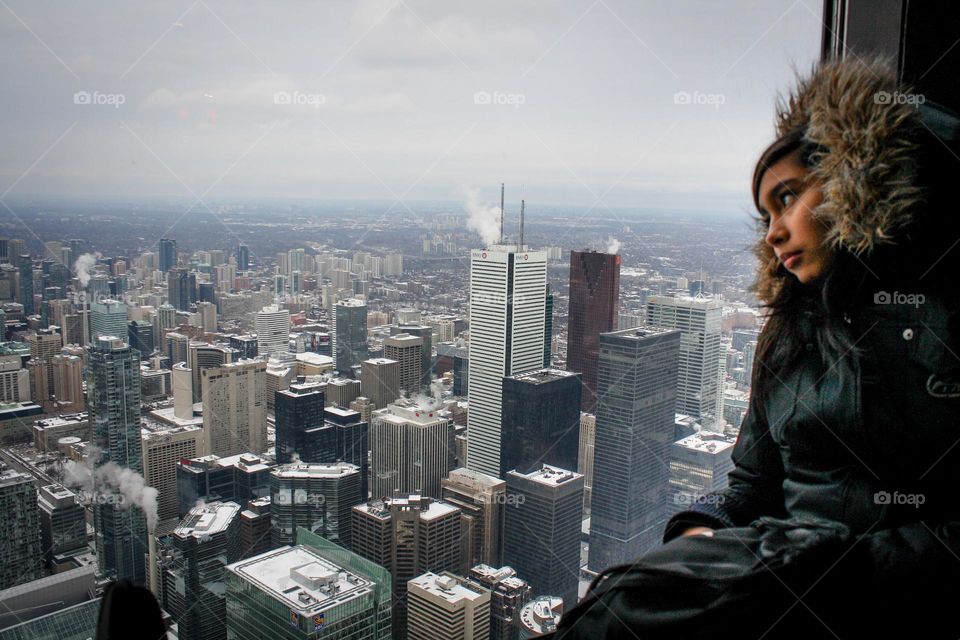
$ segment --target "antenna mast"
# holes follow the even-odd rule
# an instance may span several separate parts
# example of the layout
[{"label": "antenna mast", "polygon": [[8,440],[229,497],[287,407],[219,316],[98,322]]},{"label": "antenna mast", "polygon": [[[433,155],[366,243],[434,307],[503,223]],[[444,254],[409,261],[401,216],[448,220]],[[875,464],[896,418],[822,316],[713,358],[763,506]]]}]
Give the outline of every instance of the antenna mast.
[{"label": "antenna mast", "polygon": [[524,240],[524,218],[525,200],[521,200],[520,223],[520,241],[519,250],[523,252]]},{"label": "antenna mast", "polygon": [[504,183],[501,183],[501,205],[500,228],[500,244],[503,244],[503,235],[504,213]]}]

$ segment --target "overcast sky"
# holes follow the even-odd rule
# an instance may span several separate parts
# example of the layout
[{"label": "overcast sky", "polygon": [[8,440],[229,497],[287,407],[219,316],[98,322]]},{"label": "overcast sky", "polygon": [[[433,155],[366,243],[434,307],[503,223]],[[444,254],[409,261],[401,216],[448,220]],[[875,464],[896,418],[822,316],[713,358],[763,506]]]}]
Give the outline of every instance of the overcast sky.
[{"label": "overcast sky", "polygon": [[91,1],[0,0],[1,193],[7,198],[23,195],[242,198],[260,197],[464,200],[467,188],[478,188],[483,199],[496,200],[500,181],[508,183],[508,198],[556,204],[646,207],[663,202],[721,211],[748,204],[748,178],[757,155],[771,136],[774,97],[793,80],[792,64],[806,70],[819,54],[821,2],[814,0],[640,2],[636,0],[529,1],[371,0],[351,2],[175,0]]}]

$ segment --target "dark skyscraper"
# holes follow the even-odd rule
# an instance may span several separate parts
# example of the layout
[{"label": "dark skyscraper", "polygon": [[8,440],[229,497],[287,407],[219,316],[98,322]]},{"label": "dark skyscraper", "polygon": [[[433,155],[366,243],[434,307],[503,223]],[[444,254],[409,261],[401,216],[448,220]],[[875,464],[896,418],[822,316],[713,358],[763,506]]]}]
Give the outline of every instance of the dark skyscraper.
[{"label": "dark skyscraper", "polygon": [[367,343],[367,305],[362,301],[355,299],[349,299],[337,303],[335,307],[335,334],[336,346],[335,359],[336,369],[343,374],[351,375],[353,366],[359,366],[365,360],[369,359],[369,355]]},{"label": "dark skyscraper", "polygon": [[620,256],[592,251],[571,251],[568,334],[567,351],[567,369],[582,373],[583,390],[581,403],[583,411],[592,412],[597,400],[597,368],[600,334],[616,330],[618,321],[619,295]]},{"label": "dark skyscraper", "polygon": [[236,257],[238,271],[245,271],[249,270],[250,263],[249,254],[249,247],[244,244],[239,244],[237,248]]},{"label": "dark skyscraper", "polygon": [[501,466],[500,477],[513,470],[525,474],[540,468],[544,463],[567,469],[576,469],[579,444],[581,374],[555,369],[540,369],[503,378]]},{"label": "dark skyscraper", "polygon": [[550,287],[548,283],[545,304],[545,314],[544,333],[545,337],[544,344],[544,350],[543,367],[548,368],[551,364],[551,357],[553,333],[553,320],[554,296],[550,291]]},{"label": "dark skyscraper", "polygon": [[19,256],[19,260],[18,264],[19,270],[19,301],[23,306],[23,313],[25,317],[35,314],[33,295],[33,265],[31,257],[28,253]]},{"label": "dark skyscraper", "polygon": [[666,497],[669,480],[669,447],[673,440],[680,341],[681,333],[675,330],[633,328],[601,335],[598,369],[598,385],[592,495],[589,568],[599,571],[613,565],[630,562],[659,544],[666,519]]},{"label": "dark skyscraper", "polygon": [[95,491],[107,498],[96,502],[94,512],[98,565],[102,574],[117,579],[127,578],[138,584],[144,584],[147,525],[146,517],[140,507],[125,503],[126,495],[121,496],[119,489],[122,482],[128,482],[124,470],[128,469],[142,476],[143,470],[140,415],[140,354],[118,337],[101,337],[90,350],[87,382],[89,418],[95,442],[100,453],[96,462]]},{"label": "dark skyscraper", "polygon": [[191,302],[190,287],[190,274],[184,269],[172,269],[167,273],[168,295],[168,302],[179,311],[188,311]]},{"label": "dark skyscraper", "polygon": [[[336,441],[334,429],[326,427],[324,420],[324,385],[320,383],[308,383],[302,378],[290,385],[288,389],[275,391],[276,438],[276,458],[278,465],[292,462],[295,453],[302,462],[331,462],[336,459],[332,457],[336,446]],[[324,450],[330,452],[324,455]]]},{"label": "dark skyscraper", "polygon": [[176,241],[162,237],[159,242],[159,267],[162,272],[166,272],[176,266],[177,262],[177,256]]}]

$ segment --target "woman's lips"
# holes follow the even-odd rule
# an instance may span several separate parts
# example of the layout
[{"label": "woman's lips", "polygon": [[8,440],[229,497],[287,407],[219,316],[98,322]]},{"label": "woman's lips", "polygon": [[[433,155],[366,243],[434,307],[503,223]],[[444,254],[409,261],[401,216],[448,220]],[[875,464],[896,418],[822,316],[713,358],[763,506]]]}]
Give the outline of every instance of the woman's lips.
[{"label": "woman's lips", "polygon": [[781,256],[781,259],[786,269],[791,269],[797,264],[800,259],[800,252],[792,252]]}]

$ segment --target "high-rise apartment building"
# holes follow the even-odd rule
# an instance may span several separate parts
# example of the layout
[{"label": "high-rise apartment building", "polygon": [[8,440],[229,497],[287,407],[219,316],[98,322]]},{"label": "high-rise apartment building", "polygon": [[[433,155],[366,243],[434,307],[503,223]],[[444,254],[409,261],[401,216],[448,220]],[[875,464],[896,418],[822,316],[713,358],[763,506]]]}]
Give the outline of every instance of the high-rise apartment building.
[{"label": "high-rise apartment building", "polygon": [[660,543],[666,517],[665,498],[669,479],[668,452],[674,433],[678,355],[681,345],[680,331],[651,328],[635,328],[601,334],[594,452],[589,565],[597,571],[633,560]]},{"label": "high-rise apartment building", "polygon": [[[119,494],[117,476],[126,469],[143,476],[140,400],[140,355],[121,339],[114,337],[99,337],[88,353],[87,395],[89,419],[93,432],[93,439],[100,453],[94,464],[101,478],[101,486],[94,486],[96,492]],[[145,565],[147,526],[147,515],[137,505],[121,504],[116,500],[98,500],[94,507],[94,515],[98,564],[101,574],[116,579],[129,579],[138,584],[145,584]]]},{"label": "high-rise apartment building", "polygon": [[421,407],[408,401],[400,401],[371,413],[370,438],[373,495],[379,497],[392,497],[394,492],[417,493],[439,499],[441,495],[441,481],[454,468],[455,454],[453,421],[447,411]]},{"label": "high-rise apartment building", "polygon": [[146,484],[157,489],[158,531],[166,532],[179,521],[178,504],[177,463],[182,460],[195,458],[203,454],[203,433],[201,427],[193,425],[172,427],[151,424],[143,428],[142,437],[143,471]]},{"label": "high-rise apartment building", "polygon": [[722,431],[717,423],[722,420],[723,413],[722,408],[723,395],[720,374],[721,356],[721,322],[722,304],[719,300],[700,297],[679,297],[651,296],[647,305],[647,326],[667,329],[679,329],[683,335],[680,348],[676,403],[676,412],[692,416],[708,429]]},{"label": "high-rise apartment building", "polygon": [[31,476],[9,469],[0,469],[0,504],[3,516],[0,520],[0,589],[4,589],[42,577],[43,554],[36,483]]},{"label": "high-rise apartment building", "polygon": [[435,640],[440,637],[449,640],[490,640],[490,614],[491,592],[449,572],[436,573],[427,572],[408,581],[408,640]]},{"label": "high-rise apartment building", "polygon": [[267,363],[258,361],[240,361],[222,366],[203,369],[201,373],[201,387],[203,402],[204,453],[222,456],[230,456],[246,452],[263,453],[267,447],[266,388],[266,373]]},{"label": "high-rise apartment building", "polygon": [[351,543],[351,509],[362,502],[360,469],[355,465],[340,462],[326,464],[312,463],[298,463],[281,465],[271,471],[271,539],[274,546],[295,544],[295,531],[300,527],[347,548]]},{"label": "high-rise apartment building", "polygon": [[535,593],[557,595],[572,607],[577,602],[580,561],[580,540],[582,520],[583,475],[544,464],[540,469],[525,474],[509,471],[506,478],[507,498],[505,508],[505,532],[504,561],[530,582]]},{"label": "high-rise apartment building", "polygon": [[523,474],[539,468],[545,463],[567,469],[576,469],[579,442],[581,374],[557,369],[537,369],[532,371],[504,377],[502,383],[502,436],[499,477],[504,477],[508,471],[515,470]]},{"label": "high-rise apartment building", "polygon": [[597,383],[597,369],[600,333],[615,331],[618,325],[619,297],[620,256],[592,251],[571,251],[570,262],[569,306],[567,342],[567,370],[582,373],[583,390],[581,408],[585,411],[591,411],[596,403]]},{"label": "high-rise apartment building", "polygon": [[467,467],[496,477],[500,472],[502,409],[502,377],[543,367],[547,251],[530,251],[525,245],[494,245],[485,249],[472,251],[470,281],[470,340],[468,396],[469,400]]}]

